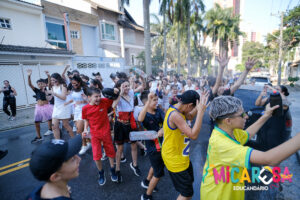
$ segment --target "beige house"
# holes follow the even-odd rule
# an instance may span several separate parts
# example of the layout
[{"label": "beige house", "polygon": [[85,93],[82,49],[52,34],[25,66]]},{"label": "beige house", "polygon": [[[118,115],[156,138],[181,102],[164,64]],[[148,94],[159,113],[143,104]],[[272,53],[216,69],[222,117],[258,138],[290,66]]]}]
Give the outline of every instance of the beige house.
[{"label": "beige house", "polygon": [[78,5],[84,5],[82,9],[80,6],[76,7],[71,1],[42,0],[43,12],[45,16],[45,21],[46,25],[48,42],[51,44],[61,48],[66,48],[67,42],[67,38],[63,36],[64,23],[63,18],[64,13],[68,13],[70,22],[69,26],[70,32],[72,50],[78,56],[103,58],[122,59],[125,66],[133,66],[137,64],[136,57],[140,52],[144,50],[144,29],[136,23],[127,10],[121,7],[119,0],[102,1],[98,0],[77,0]]}]

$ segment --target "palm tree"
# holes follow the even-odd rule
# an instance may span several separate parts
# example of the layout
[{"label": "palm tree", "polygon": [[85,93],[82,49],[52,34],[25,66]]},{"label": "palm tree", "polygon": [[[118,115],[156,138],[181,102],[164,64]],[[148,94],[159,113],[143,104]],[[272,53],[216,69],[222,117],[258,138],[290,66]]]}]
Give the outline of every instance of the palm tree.
[{"label": "palm tree", "polygon": [[145,55],[145,56],[146,74],[151,75],[152,73],[151,53],[151,48],[150,31],[150,15],[149,10],[150,0],[143,0],[143,4],[144,22],[144,31]]},{"label": "palm tree", "polygon": [[195,13],[194,16],[195,16],[195,20],[194,22],[196,23],[200,16],[199,15],[199,11],[200,9],[203,13],[204,11],[204,4],[202,0],[183,0],[182,5],[183,3],[183,7],[184,15],[186,18],[187,39],[187,46],[188,52],[187,61],[188,75],[191,75],[190,65],[191,61],[191,44],[190,46],[191,34],[190,28],[191,20],[191,13]]},{"label": "palm tree", "polygon": [[222,54],[223,52],[224,51],[228,52],[229,46],[232,47],[234,43],[238,44],[238,40],[239,36],[243,35],[243,32],[241,32],[239,26],[240,20],[240,16],[238,15],[233,15],[233,12],[232,8],[228,8],[222,9],[219,4],[215,4],[215,7],[207,12],[205,16],[205,18],[207,21],[207,28],[206,26],[207,33],[212,39],[215,48],[215,46],[218,40],[219,42],[219,54]]},{"label": "palm tree", "polygon": [[176,4],[175,5],[175,21],[177,24],[177,57],[178,55],[177,60],[177,73],[180,73],[180,68],[181,64],[180,59],[180,31],[181,33],[180,29],[181,27],[180,25],[183,20],[183,13],[182,0],[177,0]]},{"label": "palm tree", "polygon": [[161,15],[163,15],[163,31],[164,47],[163,55],[164,57],[164,71],[166,74],[167,70],[167,59],[166,57],[167,53],[166,48],[167,44],[166,39],[167,39],[166,35],[167,31],[166,24],[166,20],[167,8],[169,7],[170,3],[171,0],[160,0],[161,3],[159,13]]}]

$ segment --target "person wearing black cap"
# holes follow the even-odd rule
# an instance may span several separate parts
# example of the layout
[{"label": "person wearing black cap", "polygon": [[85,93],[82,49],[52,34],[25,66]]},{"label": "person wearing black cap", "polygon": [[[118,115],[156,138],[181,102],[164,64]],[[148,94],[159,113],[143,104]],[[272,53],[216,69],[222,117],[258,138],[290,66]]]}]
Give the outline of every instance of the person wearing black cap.
[{"label": "person wearing black cap", "polygon": [[[164,163],[169,173],[176,190],[180,193],[178,199],[191,199],[193,195],[193,183],[194,179],[193,172],[193,168],[189,158],[190,142],[191,139],[197,139],[202,125],[202,121],[205,111],[209,104],[208,101],[209,94],[207,91],[201,94],[201,100],[198,93],[193,90],[189,90],[178,96],[177,97],[179,101],[178,104],[171,105],[166,114],[164,120],[163,128],[164,134],[164,141],[162,145],[162,150],[161,152]],[[196,119],[193,128],[190,128],[186,121],[187,120],[193,120],[196,115]]]},{"label": "person wearing black cap", "polygon": [[72,199],[67,184],[70,180],[75,178],[79,176],[79,165],[81,158],[77,154],[81,147],[82,139],[80,135],[78,135],[71,139],[67,142],[63,140],[58,139],[54,139],[48,142],[42,144],[35,149],[32,153],[30,163],[30,169],[34,177],[40,181],[45,181],[46,183],[44,185],[37,188],[25,199],[30,200],[42,200],[46,199],[67,200]]}]

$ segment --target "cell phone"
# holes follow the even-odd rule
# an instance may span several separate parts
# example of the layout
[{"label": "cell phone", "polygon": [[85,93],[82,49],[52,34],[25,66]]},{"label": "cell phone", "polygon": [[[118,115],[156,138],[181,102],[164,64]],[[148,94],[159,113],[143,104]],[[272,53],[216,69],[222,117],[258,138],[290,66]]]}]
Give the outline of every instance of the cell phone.
[{"label": "cell phone", "polygon": [[272,116],[279,117],[281,117],[283,114],[283,112],[282,99],[279,93],[274,93],[270,94],[270,106],[272,107],[278,105],[279,105],[279,108],[275,109],[272,114]]}]

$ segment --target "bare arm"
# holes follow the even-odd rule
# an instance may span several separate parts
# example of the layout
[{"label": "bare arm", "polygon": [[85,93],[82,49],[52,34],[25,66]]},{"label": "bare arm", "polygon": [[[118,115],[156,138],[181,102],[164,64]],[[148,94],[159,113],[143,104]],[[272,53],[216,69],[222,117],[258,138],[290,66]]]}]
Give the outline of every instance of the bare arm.
[{"label": "bare arm", "polygon": [[228,63],[230,59],[230,57],[227,57],[227,53],[225,50],[223,54],[224,55],[218,56],[219,68],[217,77],[216,82],[212,90],[212,93],[215,94],[217,93],[218,89],[220,86],[222,79],[225,67]]},{"label": "bare arm", "polygon": [[249,58],[248,56],[248,60],[245,65],[245,69],[235,84],[230,88],[231,94],[233,94],[243,83],[246,77],[249,72],[257,62],[258,61],[253,58]]},{"label": "bare arm", "polygon": [[67,92],[66,86],[65,88],[63,85],[62,90],[62,94],[58,94],[54,92],[53,93],[52,92],[53,96],[55,96],[63,100],[66,100]]},{"label": "bare arm", "polygon": [[263,98],[261,97],[266,96],[266,91],[263,90],[258,97],[255,102],[255,105],[258,106],[263,106],[266,102],[268,98],[266,97],[267,98]]},{"label": "bare arm", "polygon": [[65,66],[64,70],[62,74],[62,78],[65,80],[67,80],[65,74],[68,69],[70,66],[71,65],[66,65],[66,68]]},{"label": "bare arm", "polygon": [[17,96],[17,93],[15,89],[13,88],[10,89],[13,91],[14,96]]},{"label": "bare arm", "polygon": [[147,110],[149,106],[155,95],[156,94],[150,93],[149,92],[148,99],[145,105],[141,111],[138,116],[138,120],[139,122],[143,122],[147,113]]},{"label": "bare arm", "polygon": [[51,77],[49,72],[47,71],[45,71],[46,76],[47,74],[48,82],[48,88],[51,89],[52,88],[51,81]]},{"label": "bare arm", "polygon": [[251,163],[261,165],[277,166],[280,163],[296,152],[300,149],[300,134],[299,132],[296,136],[280,145],[267,151],[268,152],[257,151],[259,150],[253,150],[251,154],[250,161]]},{"label": "bare arm", "polygon": [[171,115],[170,118],[171,125],[175,126],[183,133],[190,138],[194,140],[197,139],[201,129],[203,118],[205,111],[208,105],[209,105],[207,101],[208,101],[208,96],[206,96],[202,98],[201,97],[200,101],[201,102],[197,101],[197,116],[193,128],[190,128],[186,122],[178,112],[173,112],[175,113]]},{"label": "bare arm", "polygon": [[83,133],[87,133],[88,131],[88,129],[89,123],[87,119],[84,119],[84,129]]}]

